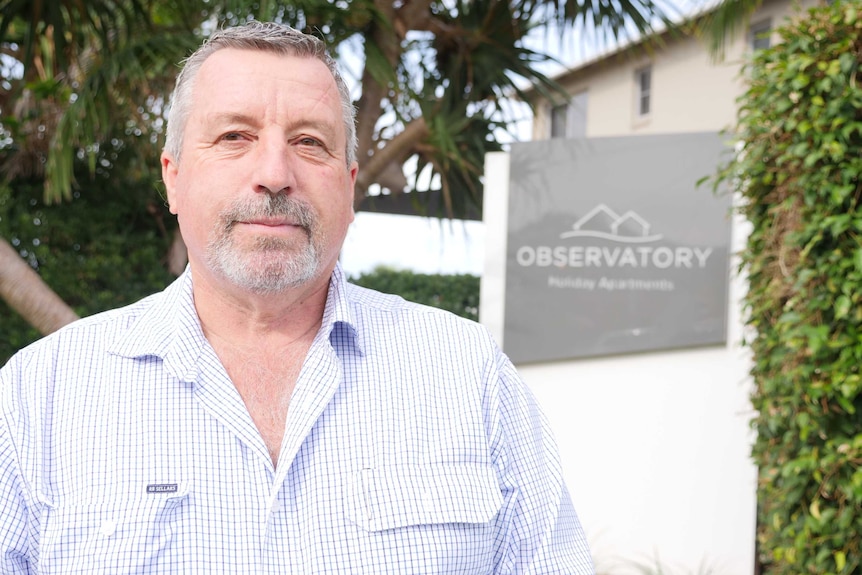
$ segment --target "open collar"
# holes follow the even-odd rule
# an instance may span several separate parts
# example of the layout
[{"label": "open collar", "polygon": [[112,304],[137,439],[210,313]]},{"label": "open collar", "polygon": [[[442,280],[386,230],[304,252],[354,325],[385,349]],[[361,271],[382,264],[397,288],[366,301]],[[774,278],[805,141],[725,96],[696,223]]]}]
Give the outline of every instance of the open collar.
[{"label": "open collar", "polygon": [[[131,315],[128,320],[131,324],[125,334],[108,349],[108,353],[129,358],[140,358],[150,356],[161,358],[169,372],[180,380],[190,382],[195,380],[198,372],[198,361],[205,346],[209,345],[204,335],[194,306],[192,273],[188,266],[183,274],[161,293],[151,297],[151,305],[135,304],[143,311],[138,315]],[[355,347],[358,354],[362,355],[362,347],[347,295],[346,279],[339,263],[332,273],[318,339],[324,337],[332,343],[337,338],[339,342],[347,342]]]}]

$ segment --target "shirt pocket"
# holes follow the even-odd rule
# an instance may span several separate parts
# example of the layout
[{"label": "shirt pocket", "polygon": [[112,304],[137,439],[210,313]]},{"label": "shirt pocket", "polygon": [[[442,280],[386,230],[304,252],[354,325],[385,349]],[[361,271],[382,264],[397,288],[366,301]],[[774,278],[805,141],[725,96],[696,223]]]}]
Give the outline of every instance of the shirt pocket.
[{"label": "shirt pocket", "polygon": [[501,508],[503,500],[494,467],[489,465],[469,464],[439,465],[425,466],[394,466],[371,469],[364,469],[353,474],[349,482],[346,497],[346,512],[349,520],[366,531],[376,532],[421,525],[465,524],[485,524],[490,522]]},{"label": "shirt pocket", "polygon": [[176,529],[188,500],[188,486],[183,484],[171,484],[167,490],[84,501],[66,501],[45,507],[39,557],[40,571],[55,573],[107,573],[116,574],[149,572],[152,568],[170,561]]}]

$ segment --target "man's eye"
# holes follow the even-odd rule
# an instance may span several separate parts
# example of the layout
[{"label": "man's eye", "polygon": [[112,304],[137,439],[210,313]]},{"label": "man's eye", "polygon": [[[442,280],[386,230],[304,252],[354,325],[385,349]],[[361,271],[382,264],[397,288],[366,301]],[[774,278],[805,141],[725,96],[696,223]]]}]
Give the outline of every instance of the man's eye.
[{"label": "man's eye", "polygon": [[222,140],[232,141],[236,141],[242,139],[242,134],[241,134],[237,132],[230,132],[223,134],[221,137]]},{"label": "man's eye", "polygon": [[299,139],[299,144],[306,146],[322,146],[322,143],[318,140],[314,138],[310,137],[304,137]]}]

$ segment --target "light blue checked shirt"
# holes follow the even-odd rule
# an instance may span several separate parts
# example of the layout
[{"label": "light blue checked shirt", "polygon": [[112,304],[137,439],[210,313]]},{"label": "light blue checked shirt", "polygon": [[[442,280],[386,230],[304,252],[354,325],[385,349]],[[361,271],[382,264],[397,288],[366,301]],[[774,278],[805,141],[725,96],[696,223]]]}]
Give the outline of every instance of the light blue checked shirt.
[{"label": "light blue checked shirt", "polygon": [[189,271],[164,291],[130,306],[83,319],[18,353],[0,372],[0,573],[202,573],[376,574],[593,573],[589,551],[562,479],[557,453],[546,422],[513,367],[481,326],[450,314],[348,284],[338,268],[332,278],[322,326],[306,358],[291,401],[284,439],[276,469],[242,400],[204,336],[194,309]]}]

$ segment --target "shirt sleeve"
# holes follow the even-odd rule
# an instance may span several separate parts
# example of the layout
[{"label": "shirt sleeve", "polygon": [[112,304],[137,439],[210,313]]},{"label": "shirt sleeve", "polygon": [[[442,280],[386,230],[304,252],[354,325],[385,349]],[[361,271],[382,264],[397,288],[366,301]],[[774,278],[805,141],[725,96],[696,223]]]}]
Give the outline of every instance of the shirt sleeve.
[{"label": "shirt sleeve", "polygon": [[494,375],[498,385],[498,397],[489,398],[496,408],[492,424],[492,452],[503,489],[504,503],[498,516],[503,542],[497,556],[497,574],[541,574],[594,575],[594,567],[586,539],[563,479],[557,447],[546,419],[532,394],[523,382],[506,356],[500,350]]},{"label": "shirt sleeve", "polygon": [[31,573],[29,555],[28,520],[28,510],[22,486],[18,463],[8,424],[8,400],[11,385],[8,379],[8,365],[5,371],[0,369],[0,573],[12,575]]}]

